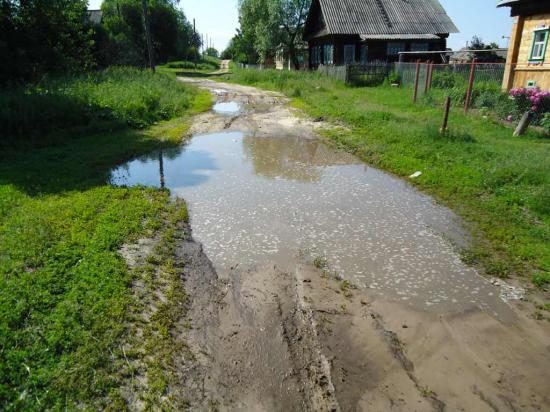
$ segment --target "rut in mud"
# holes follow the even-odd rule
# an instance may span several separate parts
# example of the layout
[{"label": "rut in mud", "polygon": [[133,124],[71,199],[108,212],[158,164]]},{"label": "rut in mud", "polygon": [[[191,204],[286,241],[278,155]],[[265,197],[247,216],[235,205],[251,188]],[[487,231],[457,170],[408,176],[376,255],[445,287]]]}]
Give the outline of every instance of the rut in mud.
[{"label": "rut in mud", "polygon": [[184,241],[177,250],[188,300],[187,326],[172,331],[185,345],[185,352],[174,354],[179,382],[170,388],[194,410],[300,411],[315,410],[423,411],[438,410],[490,411],[543,410],[550,408],[547,384],[550,375],[549,328],[526,317],[518,307],[504,302],[506,286],[493,285],[461,262],[456,247],[468,244],[468,238],[454,215],[397,178],[366,166],[349,154],[338,152],[317,140],[317,128],[330,126],[310,121],[286,106],[283,96],[246,87],[203,81],[192,81],[216,94],[218,103],[212,112],[197,117],[192,129],[194,139],[186,146],[137,159],[112,172],[113,183],[165,186],[189,203],[195,241]]}]

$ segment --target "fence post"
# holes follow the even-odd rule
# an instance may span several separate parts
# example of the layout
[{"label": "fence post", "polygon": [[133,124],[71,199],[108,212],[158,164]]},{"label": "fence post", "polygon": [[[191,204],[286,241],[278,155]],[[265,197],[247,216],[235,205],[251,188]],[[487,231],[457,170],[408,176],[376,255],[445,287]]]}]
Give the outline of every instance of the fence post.
[{"label": "fence post", "polygon": [[451,97],[449,96],[448,95],[445,102],[444,115],[442,126],[440,130],[440,133],[445,133],[447,130],[449,115],[451,103]]},{"label": "fence post", "polygon": [[467,93],[465,103],[465,113],[467,113],[470,107],[473,89],[475,78],[476,65],[477,63],[476,59],[473,59],[471,66],[469,81]]},{"label": "fence post", "polygon": [[424,90],[424,94],[427,94],[429,89],[429,79],[431,67],[431,61],[428,61],[426,64],[426,72]]},{"label": "fence post", "polygon": [[418,92],[418,86],[420,74],[420,60],[417,60],[416,65],[416,70],[414,87],[413,100],[414,104],[415,103],[417,102]]},{"label": "fence post", "polygon": [[430,90],[432,86],[433,74],[435,64],[433,61],[430,66],[429,76],[428,87],[428,91]]}]

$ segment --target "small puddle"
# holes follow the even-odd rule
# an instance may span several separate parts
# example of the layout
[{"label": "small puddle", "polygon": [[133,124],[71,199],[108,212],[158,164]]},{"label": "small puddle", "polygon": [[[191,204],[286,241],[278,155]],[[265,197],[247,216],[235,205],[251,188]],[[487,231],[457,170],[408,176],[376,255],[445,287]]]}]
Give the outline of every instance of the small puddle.
[{"label": "small puddle", "polygon": [[112,171],[111,182],[118,185],[166,186],[172,193],[185,199],[189,204],[194,236],[201,243],[221,277],[237,265],[243,266],[274,262],[291,270],[297,251],[308,251],[315,255],[325,256],[333,270],[380,295],[417,307],[433,310],[464,310],[474,307],[491,310],[495,314],[502,313],[505,305],[498,297],[498,289],[482,278],[471,268],[465,267],[446,237],[452,235],[455,240],[466,239],[451,211],[434,204],[431,198],[418,192],[402,180],[365,165],[353,156],[333,149],[317,141],[286,137],[280,138],[251,137],[238,132],[225,132],[194,137],[187,146],[155,153],[132,161]]},{"label": "small puddle", "polygon": [[239,103],[232,101],[227,102],[219,102],[213,105],[213,111],[218,114],[225,116],[232,116],[237,115],[241,113],[242,109],[241,105]]}]

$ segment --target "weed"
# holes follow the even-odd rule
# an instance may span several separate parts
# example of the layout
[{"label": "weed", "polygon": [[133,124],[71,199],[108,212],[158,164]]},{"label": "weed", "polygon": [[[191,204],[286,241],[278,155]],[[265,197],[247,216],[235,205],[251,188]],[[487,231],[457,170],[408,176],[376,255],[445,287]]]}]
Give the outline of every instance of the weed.
[{"label": "weed", "polygon": [[427,398],[432,396],[433,394],[433,390],[427,386],[426,387],[422,387],[420,390],[421,396]]},{"label": "weed", "polygon": [[533,284],[539,288],[544,288],[548,285],[550,285],[550,273],[546,272],[545,273],[541,272],[540,272],[533,274],[532,280]]},{"label": "weed", "polygon": [[328,262],[326,258],[319,256],[318,256],[314,258],[313,263],[314,267],[318,269],[326,269],[328,266]]}]

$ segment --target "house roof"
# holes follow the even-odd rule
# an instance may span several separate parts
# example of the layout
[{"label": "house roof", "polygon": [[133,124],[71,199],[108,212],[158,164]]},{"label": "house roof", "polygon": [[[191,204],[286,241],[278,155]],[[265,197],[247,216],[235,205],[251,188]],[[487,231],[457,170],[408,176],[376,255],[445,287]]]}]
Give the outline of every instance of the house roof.
[{"label": "house roof", "polygon": [[458,30],[441,5],[438,0],[314,0],[310,13],[317,7],[321,9],[326,27],[323,34],[344,34],[375,35],[438,34],[458,33]]},{"label": "house roof", "polygon": [[441,5],[438,0],[314,0],[311,11],[317,6],[321,9],[326,27],[326,34],[335,34],[384,35],[425,34],[446,34],[459,32],[458,30]]},{"label": "house roof", "polygon": [[497,7],[500,7],[511,6],[519,4],[522,1],[518,0],[502,0],[498,3]]}]

